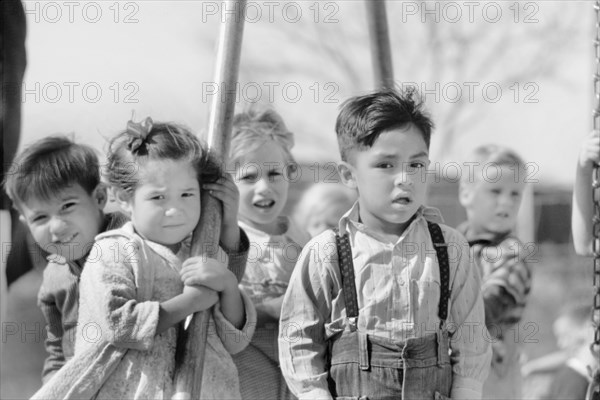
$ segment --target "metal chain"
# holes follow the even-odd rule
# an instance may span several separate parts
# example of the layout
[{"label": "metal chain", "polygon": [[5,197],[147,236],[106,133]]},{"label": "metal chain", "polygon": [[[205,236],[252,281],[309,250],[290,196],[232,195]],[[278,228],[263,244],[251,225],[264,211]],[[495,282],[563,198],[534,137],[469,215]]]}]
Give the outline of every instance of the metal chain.
[{"label": "metal chain", "polygon": [[[593,229],[592,227],[593,239],[592,245],[593,261],[593,278],[594,292],[592,322],[594,325],[594,340],[590,347],[594,355],[600,356],[600,165],[595,165],[593,170],[592,197],[594,213],[592,221]],[[594,41],[595,53],[595,61],[596,71],[594,75],[594,83],[595,105],[593,112],[593,126],[594,130],[599,130],[600,126],[600,0],[596,0],[594,6],[596,16],[595,29],[596,36]],[[600,370],[597,366],[593,375],[593,380],[589,386],[586,396],[586,400],[600,400],[600,383],[598,379],[600,375]]]},{"label": "metal chain", "polygon": [[[595,328],[594,342],[592,346],[597,353],[600,349],[600,188],[600,165],[595,165],[593,173],[593,182],[592,197],[594,209],[593,222],[593,241],[592,245],[594,262],[594,277],[593,281],[595,290],[593,304],[594,308],[593,316]],[[596,36],[594,41],[596,72],[594,76],[595,108],[593,112],[593,124],[594,130],[600,130],[600,0],[596,0],[594,6],[596,17]]]}]

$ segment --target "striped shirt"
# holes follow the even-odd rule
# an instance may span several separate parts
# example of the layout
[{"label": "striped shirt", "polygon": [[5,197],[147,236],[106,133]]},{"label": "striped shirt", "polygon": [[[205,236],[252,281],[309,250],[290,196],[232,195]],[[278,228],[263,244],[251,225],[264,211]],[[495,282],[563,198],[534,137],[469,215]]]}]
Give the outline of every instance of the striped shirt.
[{"label": "striped shirt", "polygon": [[[400,341],[433,333],[439,327],[438,306],[440,295],[440,277],[436,254],[428,232],[427,221],[440,222],[441,218],[436,209],[421,207],[413,220],[395,243],[390,243],[381,234],[359,223],[358,203],[339,221],[340,234],[348,233],[352,248],[359,310],[358,329],[368,334]],[[328,340],[346,328],[345,309],[333,231],[329,230],[316,237],[306,245],[299,259],[283,303],[280,327],[279,351],[282,370],[290,388],[301,399],[331,398],[327,380]],[[451,361],[453,365],[452,398],[480,399],[482,385],[489,371],[491,352],[488,333],[485,327],[483,303],[480,292],[480,276],[469,255],[469,247],[463,236],[451,228],[441,225],[448,248],[450,267],[450,283],[451,295],[446,326],[451,336]]]}]

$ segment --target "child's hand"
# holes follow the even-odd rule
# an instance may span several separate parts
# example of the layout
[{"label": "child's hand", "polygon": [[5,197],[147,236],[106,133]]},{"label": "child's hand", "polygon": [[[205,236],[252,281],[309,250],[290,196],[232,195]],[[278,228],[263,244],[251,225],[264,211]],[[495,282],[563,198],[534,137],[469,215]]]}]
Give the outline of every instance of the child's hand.
[{"label": "child's hand", "polygon": [[266,300],[262,303],[263,311],[278,321],[280,317],[283,299],[283,295],[279,297]]},{"label": "child's hand", "polygon": [[257,326],[263,326],[268,323],[275,323],[279,321],[280,317],[283,299],[284,296],[280,296],[280,297],[269,299],[255,305],[257,313]]},{"label": "child's hand", "polygon": [[238,223],[239,191],[232,178],[229,173],[225,173],[214,183],[209,183],[203,184],[203,189],[208,190],[211,195],[221,201],[223,205],[223,214],[221,230],[221,243],[226,249],[234,251],[238,249],[240,238]]},{"label": "child's hand", "polygon": [[210,258],[206,259],[203,256],[188,258],[183,264],[180,273],[182,281],[186,286],[201,285],[220,293],[237,287],[237,280],[234,274],[228,270],[226,264]]},{"label": "child's hand", "polygon": [[219,299],[218,293],[214,290],[207,287],[199,286],[191,286],[185,285],[183,291],[183,295],[188,299],[193,310],[193,312],[197,312],[205,310],[211,307],[216,304]]},{"label": "child's hand", "polygon": [[580,167],[585,168],[592,167],[594,163],[600,163],[600,131],[592,131],[586,138],[583,142],[580,149],[579,157],[579,161]]}]

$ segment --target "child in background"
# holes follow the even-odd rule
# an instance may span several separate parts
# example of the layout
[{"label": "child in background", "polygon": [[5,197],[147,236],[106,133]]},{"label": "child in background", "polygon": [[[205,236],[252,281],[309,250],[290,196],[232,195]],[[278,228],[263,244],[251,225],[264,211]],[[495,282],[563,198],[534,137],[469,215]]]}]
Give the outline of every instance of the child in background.
[{"label": "child in background", "polygon": [[592,322],[592,306],[585,306],[571,307],[564,311],[554,324],[554,330],[557,335],[559,347],[564,348],[569,355],[567,361],[556,372],[548,393],[543,399],[548,400],[561,399],[568,400],[585,400],[587,388],[593,379],[588,371],[593,371],[599,367],[597,358],[591,352],[590,345],[594,339],[594,332]]},{"label": "child in background", "polygon": [[308,236],[299,230],[290,218],[281,214],[287,200],[289,185],[289,174],[295,171],[296,165],[290,151],[293,145],[293,135],[287,128],[282,119],[274,110],[253,108],[234,117],[230,156],[230,170],[235,170],[235,181],[240,193],[239,215],[240,225],[248,234],[251,244],[246,270],[241,286],[253,301],[257,310],[258,322],[254,337],[248,348],[234,357],[239,372],[242,399],[285,399],[290,396],[279,366],[277,344],[278,324],[282,300],[298,256]]},{"label": "child in background", "polygon": [[500,399],[521,399],[522,379],[520,372],[519,330],[517,326],[522,317],[531,286],[531,271],[525,260],[529,253],[513,233],[525,183],[525,164],[517,154],[506,148],[494,145],[486,145],[476,149],[470,161],[476,162],[472,174],[463,174],[459,191],[459,201],[466,210],[468,220],[457,228],[467,239],[482,275],[482,292],[486,314],[486,325],[493,339],[492,346],[493,351],[492,368],[483,390],[483,398]]},{"label": "child in background", "polygon": [[593,340],[592,309],[591,305],[570,304],[563,309],[553,325],[553,331],[556,338],[559,351],[530,361],[523,368],[525,379],[525,385],[524,398],[535,400],[585,400],[586,390],[591,380],[588,368],[592,370],[598,367],[598,361],[590,350],[590,344]]},{"label": "child in background", "polygon": [[491,353],[489,344],[484,339],[484,310],[480,290],[479,275],[469,257],[465,239],[452,228],[438,224],[441,220],[438,210],[424,207],[430,137],[433,124],[413,91],[401,92],[389,90],[352,98],[344,103],[335,124],[342,160],[338,168],[343,184],[358,191],[358,202],[339,220],[337,233],[329,229],[310,241],[302,251],[284,299],[281,316],[279,348],[283,373],[292,391],[301,399],[365,398],[372,399],[481,399],[481,385],[488,374]]},{"label": "child in background", "polygon": [[[212,307],[204,364],[202,399],[234,399],[240,397],[235,366],[229,354],[239,351],[247,345],[256,320],[252,302],[239,292],[235,274],[227,268],[228,259],[223,249],[231,254],[229,262],[245,262],[244,246],[234,208],[237,203],[237,191],[231,179],[220,175],[198,139],[185,128],[171,123],[153,123],[148,117],[142,124],[129,122],[126,130],[111,140],[108,153],[107,180],[114,188],[119,205],[130,214],[132,220],[120,229],[106,232],[96,237],[96,258],[88,260],[81,276],[81,293],[75,357],[33,398],[65,398],[64,390],[79,398],[114,399],[172,398],[174,392],[175,354],[178,324],[189,315]],[[190,256],[190,236],[200,219],[201,207],[200,198],[201,189],[210,191],[225,204],[218,259]]]},{"label": "child in background", "polygon": [[[594,176],[594,168],[600,168],[600,132],[596,129],[588,135],[581,145],[577,166],[573,194],[572,219],[571,224],[575,249],[578,255],[595,257],[594,250],[600,252],[600,238],[593,219],[598,217],[598,209],[600,209],[600,172]],[[591,391],[600,387],[600,367],[596,366],[593,376],[594,381],[589,387],[587,396],[592,396]],[[600,319],[600,312],[595,310],[594,319],[596,323],[595,329],[599,329]],[[600,358],[600,346],[596,345],[594,349],[594,355],[596,359]]]},{"label": "child in background", "polygon": [[[594,179],[593,174],[594,164],[600,164],[600,131],[592,131],[581,144],[578,160],[573,194],[572,229],[574,243],[577,254],[587,256],[591,256],[593,251],[593,226],[592,219],[594,215],[593,192],[592,183]],[[600,187],[596,187],[597,198],[600,198]],[[597,247],[600,249],[600,242]]]},{"label": "child in background", "polygon": [[103,209],[107,200],[107,189],[100,181],[99,161],[95,151],[90,147],[75,143],[65,136],[50,136],[33,143],[17,156],[15,162],[19,167],[12,174],[8,175],[4,187],[41,250],[51,254],[43,273],[43,279],[38,295],[38,304],[47,323],[45,345],[48,355],[43,366],[42,381],[47,382],[74,354],[74,342],[78,315],[79,293],[79,281],[85,261],[93,247],[95,235],[119,227],[127,221],[126,217],[119,213],[104,214]]},{"label": "child in background", "polygon": [[331,183],[319,182],[314,184],[305,191],[294,210],[293,217],[297,224],[313,238],[325,230],[334,228],[338,223],[340,218],[350,209],[357,199],[356,191],[348,188],[341,183],[333,182]]}]

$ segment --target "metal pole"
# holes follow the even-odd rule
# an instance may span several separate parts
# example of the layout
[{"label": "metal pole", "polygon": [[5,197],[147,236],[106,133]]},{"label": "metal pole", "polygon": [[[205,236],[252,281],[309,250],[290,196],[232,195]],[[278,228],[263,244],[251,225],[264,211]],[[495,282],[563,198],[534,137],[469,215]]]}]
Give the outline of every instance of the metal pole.
[{"label": "metal pole", "polygon": [[[213,96],[209,121],[208,145],[211,152],[225,165],[228,156],[234,109],[243,34],[246,0],[228,0],[223,3],[222,9],[237,11],[235,13],[222,15],[227,20],[221,25],[215,75],[215,82],[221,89]],[[177,364],[175,375],[175,392],[173,399],[200,399],[203,371],[203,365],[210,311],[208,310],[194,315],[187,332],[180,330],[185,339],[178,342],[178,346],[184,345],[183,349],[177,348],[181,358]],[[222,213],[222,207],[218,200],[203,192],[201,196],[202,208],[200,221],[193,235],[191,254],[215,258],[218,250]]]},{"label": "metal pole", "polygon": [[[600,165],[595,165],[593,170],[592,199],[594,212],[592,225],[593,239],[592,237],[593,275],[594,294],[593,303],[592,322],[594,326],[594,340],[589,348],[596,357],[600,354],[600,247]],[[596,0],[594,4],[595,16],[595,38],[594,42],[595,56],[594,92],[595,96],[595,101],[593,113],[593,126],[594,130],[600,129],[600,0]],[[600,367],[596,366],[592,381],[589,385],[586,395],[586,400],[600,400]]]},{"label": "metal pole", "polygon": [[393,65],[387,19],[387,15],[385,5],[385,0],[365,0],[370,39],[370,43],[372,62],[376,87],[382,89],[394,87]]}]

